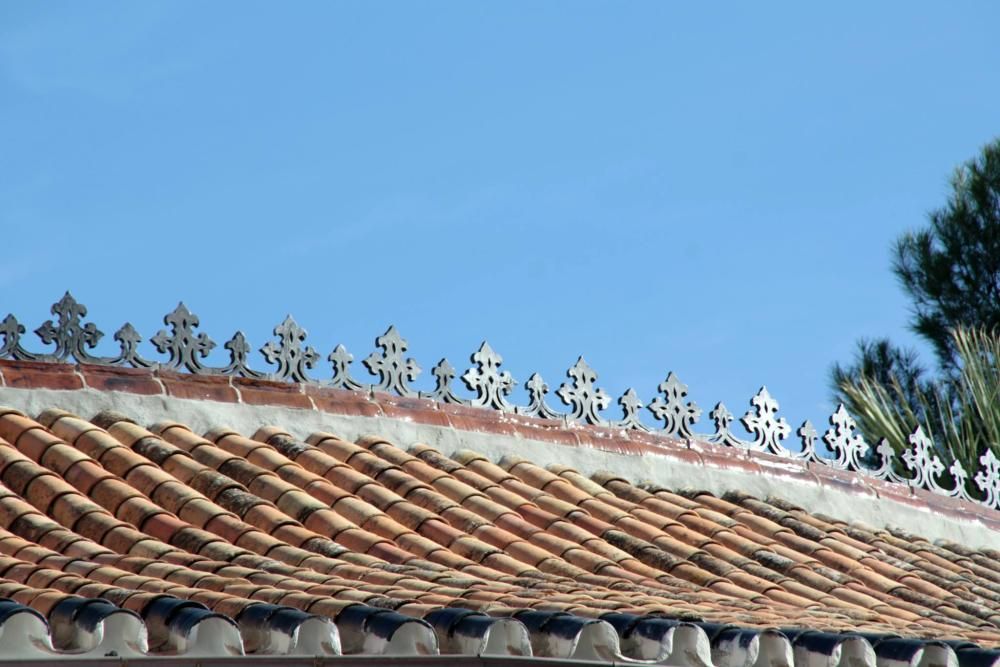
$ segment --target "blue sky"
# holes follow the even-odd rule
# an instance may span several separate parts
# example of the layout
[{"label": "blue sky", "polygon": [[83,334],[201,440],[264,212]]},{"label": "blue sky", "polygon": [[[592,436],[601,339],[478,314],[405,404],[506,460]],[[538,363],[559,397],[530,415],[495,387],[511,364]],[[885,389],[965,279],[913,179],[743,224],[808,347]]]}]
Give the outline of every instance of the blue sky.
[{"label": "blue sky", "polygon": [[887,335],[910,345],[907,303],[889,270],[890,243],[944,201],[951,170],[1000,133],[1000,7],[995,3],[736,3],[728,4],[537,2],[469,3],[29,3],[6,2],[0,6],[0,307],[35,328],[68,287],[108,335],[127,319],[149,338],[180,299],[201,316],[202,328],[221,345],[239,327],[258,348],[287,313],[295,315],[323,356],[341,341],[361,360],[390,322],[398,326],[425,371],[417,385],[430,388],[432,364],[445,355],[462,372],[480,341],[487,337],[521,385],[537,369],[555,389],[579,353],[600,373],[600,385],[616,396],[632,385],[647,402],[669,369],[677,372],[706,411],[720,399],[739,417],[760,385],[766,384],[793,425],[829,415],[827,374],[832,361],[849,359],[857,337]]}]

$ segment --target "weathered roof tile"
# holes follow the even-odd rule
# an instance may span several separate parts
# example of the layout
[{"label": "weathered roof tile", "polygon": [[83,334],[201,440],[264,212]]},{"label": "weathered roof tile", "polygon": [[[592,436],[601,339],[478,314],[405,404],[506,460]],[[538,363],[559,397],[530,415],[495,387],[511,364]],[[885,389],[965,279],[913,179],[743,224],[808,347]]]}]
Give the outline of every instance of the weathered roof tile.
[{"label": "weathered roof tile", "polygon": [[[406,617],[421,618],[439,609],[478,609],[484,620],[529,609],[573,614],[547,617],[528,633],[536,646],[557,617],[569,629],[609,612],[669,615],[672,623],[694,616],[715,628],[737,623],[754,638],[765,628],[807,624],[813,631],[889,633],[1000,645],[1000,582],[993,553],[832,520],[777,499],[641,488],[617,474],[587,476],[565,465],[540,466],[513,453],[498,462],[469,450],[448,455],[432,447],[371,436],[354,443],[321,431],[300,441],[281,425],[248,434],[217,424],[203,437],[165,412],[153,427],[124,414],[104,411],[87,422],[56,405],[33,418],[13,409],[0,412],[0,592],[46,615],[69,599],[101,598],[140,614],[150,632],[150,649],[177,650],[195,636],[182,628],[213,627],[223,645],[229,628],[243,629],[245,647],[277,646],[250,619],[270,617],[279,609],[322,616],[346,627],[385,628],[378,651],[412,632],[437,646],[431,626],[405,626]],[[205,380],[203,388],[184,388],[185,376],[167,373],[168,391],[204,399],[208,390],[237,388],[248,402],[261,402],[276,389],[268,383]],[[608,451],[642,449],[641,437],[624,445],[612,429],[582,435]],[[403,403],[385,407],[393,416],[418,407]],[[788,645],[805,655],[798,633],[788,634]],[[518,417],[516,430],[531,427],[531,419]],[[309,396],[299,390],[288,395],[300,403]],[[62,636],[73,626],[60,619]]]}]

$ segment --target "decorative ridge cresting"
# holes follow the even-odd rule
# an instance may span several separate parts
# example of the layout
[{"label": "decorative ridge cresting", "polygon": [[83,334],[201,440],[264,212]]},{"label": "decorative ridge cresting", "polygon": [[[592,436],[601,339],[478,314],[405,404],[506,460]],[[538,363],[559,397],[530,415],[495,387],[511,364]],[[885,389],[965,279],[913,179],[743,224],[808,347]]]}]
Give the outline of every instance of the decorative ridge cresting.
[{"label": "decorative ridge cresting", "polygon": [[[84,364],[110,367],[157,368],[199,375],[219,375],[322,385],[341,390],[389,393],[543,419],[646,432],[689,442],[700,440],[719,445],[829,466],[1000,510],[1000,459],[989,449],[978,458],[982,468],[971,473],[946,449],[935,444],[919,426],[909,436],[910,448],[899,457],[885,438],[872,447],[858,432],[855,421],[841,404],[828,419],[830,426],[821,437],[808,419],[795,431],[801,446],[797,452],[785,446],[793,427],[778,414],[780,406],[764,386],[750,399],[750,408],[739,420],[750,437],[741,437],[733,432],[734,416],[721,401],[708,413],[715,429],[709,434],[695,431],[703,410],[688,397],[689,388],[671,371],[658,387],[659,394],[647,405],[631,387],[616,400],[622,411],[620,419],[603,416],[613,399],[597,385],[598,375],[581,356],[567,372],[567,380],[554,393],[569,410],[562,412],[548,405],[549,384],[536,372],[524,384],[528,398],[522,405],[510,399],[517,382],[508,370],[500,370],[504,360],[485,340],[470,357],[472,366],[459,377],[473,395],[462,398],[452,386],[458,372],[447,359],[442,359],[430,370],[436,382],[432,391],[419,392],[410,386],[423,371],[415,359],[407,357],[408,344],[393,325],[374,341],[377,349],[362,361],[372,377],[368,382],[354,377],[350,371],[355,357],[341,344],[327,356],[332,376],[324,381],[309,376],[323,357],[305,341],[309,335],[290,315],[272,330],[275,338],[257,350],[272,369],[268,372],[249,367],[252,348],[243,332],[238,331],[222,346],[229,352],[229,363],[217,368],[205,363],[216,342],[198,329],[201,321],[182,302],[162,319],[169,330],[159,330],[149,341],[166,358],[159,361],[142,358],[137,348],[144,338],[127,322],[112,335],[121,348],[117,356],[98,356],[93,351],[105,334],[85,319],[89,310],[68,292],[50,308],[53,316],[33,331],[49,350],[36,352],[24,347],[25,327],[10,313],[0,323],[0,359]],[[640,419],[645,408],[660,425],[652,427]],[[830,455],[819,455],[816,441],[821,440]]]}]

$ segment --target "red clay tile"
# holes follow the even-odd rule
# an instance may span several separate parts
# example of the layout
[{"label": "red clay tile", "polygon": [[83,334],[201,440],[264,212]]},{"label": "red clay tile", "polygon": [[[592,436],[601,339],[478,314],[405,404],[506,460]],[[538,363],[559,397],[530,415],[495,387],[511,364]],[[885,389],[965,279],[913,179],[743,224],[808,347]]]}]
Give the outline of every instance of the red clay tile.
[{"label": "red clay tile", "polygon": [[127,500],[131,498],[141,498],[142,495],[125,482],[116,478],[109,478],[101,481],[94,485],[90,490],[88,495],[96,502],[113,514],[117,511],[118,507]]},{"label": "red clay tile", "polygon": [[399,397],[381,393],[376,393],[372,399],[377,405],[382,416],[392,419],[402,419],[422,424],[444,427],[450,427],[451,423],[448,416],[439,408],[437,403],[425,399],[407,398]]},{"label": "red clay tile", "polygon": [[133,497],[119,506],[116,516],[122,520],[138,528],[144,525],[148,520],[157,515],[166,513],[167,512],[145,497]]},{"label": "red clay tile", "polygon": [[166,394],[177,398],[223,402],[238,402],[239,396],[231,384],[230,377],[221,375],[195,375],[178,373],[160,369],[155,372],[157,377],[165,389]]},{"label": "red clay tile", "polygon": [[149,515],[137,526],[145,533],[165,543],[170,543],[172,538],[176,533],[187,525],[186,523],[174,516],[166,512],[161,512]]},{"label": "red clay tile", "polygon": [[87,387],[102,391],[113,391],[144,395],[156,395],[164,393],[163,385],[155,379],[153,370],[99,366],[83,364],[78,367]]},{"label": "red clay tile", "polygon": [[252,405],[274,405],[292,408],[307,409],[313,409],[313,404],[309,397],[304,393],[303,385],[248,378],[237,378],[232,378],[232,384],[239,393],[241,402]]},{"label": "red clay tile", "polygon": [[[264,554],[275,547],[281,545],[281,541],[257,530],[251,530],[242,534],[237,541],[233,543],[235,547],[227,556],[233,559],[233,563],[247,555],[245,552],[239,555],[234,555],[241,549],[259,554]],[[210,547],[214,544],[224,545],[229,544],[223,540],[219,540],[208,545]]]},{"label": "red clay tile", "polygon": [[[42,468],[28,459],[22,458],[9,448],[0,447],[0,456],[3,460],[2,479],[4,484],[15,493],[23,496],[28,485],[36,479],[43,476],[54,476],[54,474]],[[16,456],[7,456],[14,453]]]},{"label": "red clay tile", "polygon": [[259,504],[250,509],[244,516],[244,520],[248,523],[255,526],[269,534],[274,532],[279,526],[287,524],[297,524],[297,522],[273,505],[265,504]]},{"label": "red clay tile", "polygon": [[[15,435],[6,428],[1,429],[0,435],[13,443],[18,450],[34,461],[39,461],[49,447],[62,442],[61,440],[38,425],[33,425]],[[0,425],[7,425],[11,419],[24,419],[11,415],[5,415],[0,421]]]},{"label": "red clay tile", "polygon": [[477,408],[448,404],[442,404],[439,408],[442,415],[446,417],[452,428],[462,431],[477,432],[513,436],[517,434],[517,427],[509,421],[497,419],[493,414]]},{"label": "red clay tile", "polygon": [[121,524],[113,528],[103,535],[100,543],[118,553],[129,553],[132,548],[145,537],[141,533],[132,527],[125,524]]},{"label": "red clay tile", "polygon": [[870,486],[866,478],[854,472],[835,469],[830,466],[819,464],[811,463],[809,469],[819,484],[850,493],[864,496],[875,497],[876,493]]},{"label": "red clay tile", "polygon": [[[797,623],[821,629],[1000,638],[989,626],[1000,614],[991,596],[993,555],[876,532],[747,497],[648,493],[612,476],[586,477],[564,466],[541,467],[509,456],[504,466],[463,450],[445,456],[423,444],[404,449],[378,436],[351,443],[329,434],[315,434],[305,448],[280,427],[261,429],[252,440],[224,428],[213,429],[207,441],[180,424],[162,431],[166,442],[124,416],[100,415],[91,424],[55,409],[40,414],[37,422],[0,409],[0,434],[17,446],[0,444],[0,524],[12,532],[0,534],[0,570],[30,586],[0,582],[0,594],[18,595],[43,607],[69,593],[98,596],[140,609],[158,594],[168,592],[236,613],[256,599],[334,614],[348,604],[366,603],[418,613],[432,605],[462,606],[499,614],[526,608],[565,610],[592,618],[610,610],[693,614],[710,621],[768,627]],[[658,435],[579,426],[412,400],[326,389],[310,393],[319,406],[341,414],[377,414],[424,423],[523,436],[641,457],[655,453],[657,464],[677,460],[816,484],[873,491],[942,516],[1000,523],[989,510],[844,473],[696,442],[693,448]],[[308,397],[298,385],[236,381],[247,402],[296,403]],[[230,380],[161,373],[174,392],[203,400]]]},{"label": "red clay tile", "polygon": [[[624,432],[594,427],[581,427],[575,424],[570,425],[579,443],[579,446],[620,455],[639,456],[651,452],[648,448],[624,436]],[[653,449],[651,453],[660,453],[658,449]]]},{"label": "red clay tile", "polygon": [[42,475],[30,482],[23,493],[24,498],[41,511],[45,513],[49,513],[56,499],[67,494],[83,499],[73,487],[62,479],[55,475]]},{"label": "red clay tile", "polygon": [[307,518],[304,525],[309,529],[320,535],[334,539],[340,532],[356,526],[351,522],[334,512],[320,511],[310,514]]},{"label": "red clay tile", "polygon": [[696,450],[700,456],[704,466],[736,471],[749,475],[762,475],[763,471],[754,458],[750,457],[749,452],[735,452],[731,450],[718,451],[714,448],[699,444]]},{"label": "red clay tile", "polygon": [[300,547],[306,542],[315,537],[316,533],[302,526],[291,524],[284,524],[275,529],[272,534],[273,537],[295,547]]},{"label": "red clay tile", "polygon": [[68,390],[80,389],[84,387],[83,381],[75,366],[64,364],[40,362],[4,360],[1,368],[5,386],[9,387],[27,389],[45,389]]},{"label": "red clay tile", "polygon": [[311,399],[317,410],[332,414],[353,416],[372,417],[381,416],[381,409],[377,401],[370,399],[366,392],[361,392],[338,389],[316,385],[304,385],[305,395]]},{"label": "red clay tile", "polygon": [[64,477],[69,468],[81,461],[90,460],[90,457],[68,444],[56,444],[46,449],[40,460],[41,465],[52,470],[57,474]]}]

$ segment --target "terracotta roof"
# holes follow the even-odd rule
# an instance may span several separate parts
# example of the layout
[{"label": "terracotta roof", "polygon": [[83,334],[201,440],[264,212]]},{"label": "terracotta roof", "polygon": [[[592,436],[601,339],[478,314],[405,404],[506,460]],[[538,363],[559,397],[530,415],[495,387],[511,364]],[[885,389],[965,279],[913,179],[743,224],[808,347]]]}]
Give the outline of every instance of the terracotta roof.
[{"label": "terracotta roof", "polygon": [[[74,392],[45,393],[46,409],[25,410],[39,395],[40,377],[105,377],[105,386],[134,391],[145,383],[203,401],[222,398],[234,379],[88,369],[3,361],[5,384],[27,386],[25,405],[0,409],[0,598],[0,659],[51,657],[55,652],[89,656],[292,654],[301,655],[428,653],[530,655],[582,660],[656,660],[678,665],[773,666],[851,659],[851,664],[993,664],[1000,656],[1000,579],[997,552],[854,523],[836,508],[802,508],[777,498],[660,488],[610,473],[583,474],[566,465],[535,465],[527,448],[498,457],[468,449],[440,450],[428,445],[372,435],[353,442],[323,430],[301,435],[296,410],[283,410],[284,422],[243,433],[220,422],[199,430],[176,421],[167,404],[146,403],[142,413],[106,410],[80,415],[67,410]],[[535,418],[501,419],[466,408],[430,409],[417,400],[366,397],[353,392],[244,380],[238,395],[243,402],[290,396],[319,398],[355,412],[460,423],[467,440],[491,418],[490,428],[558,429]],[[654,446],[635,436],[576,429],[572,448],[586,436],[596,445],[633,457]],[[676,448],[674,456],[713,456],[713,450]],[[119,392],[107,391],[107,405],[122,403]]]}]

